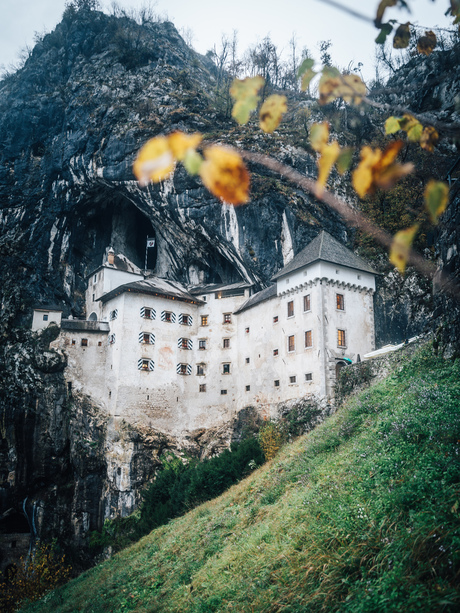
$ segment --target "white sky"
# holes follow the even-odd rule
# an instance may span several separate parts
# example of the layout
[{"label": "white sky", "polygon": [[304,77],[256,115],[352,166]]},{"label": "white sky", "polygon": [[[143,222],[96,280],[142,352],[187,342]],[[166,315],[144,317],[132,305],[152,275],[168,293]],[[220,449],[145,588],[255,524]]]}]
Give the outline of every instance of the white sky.
[{"label": "white sky", "polygon": [[[251,45],[261,40],[268,34],[287,60],[289,39],[295,34],[299,47],[308,47],[315,57],[319,60],[318,41],[331,40],[333,44],[330,50],[334,64],[341,68],[345,67],[351,62],[363,62],[363,74],[368,78],[374,77],[374,40],[378,32],[373,26],[348,15],[317,0],[152,0],[151,4],[157,14],[166,16],[173,22],[178,30],[189,29],[193,32],[193,46],[199,53],[204,53],[220,41],[222,34],[232,35],[233,30],[238,30],[239,50],[240,55]],[[33,47],[34,32],[51,31],[61,19],[67,0],[22,0],[16,3],[9,0],[0,0],[0,66],[7,67],[16,61],[20,50],[27,45]],[[446,27],[452,22],[443,15],[449,6],[449,0],[408,0],[414,11],[410,14],[403,10],[388,9],[384,19],[394,18],[401,22],[410,21],[421,26],[432,27],[436,25]],[[378,0],[337,0],[343,4],[371,17],[375,14]],[[149,0],[119,0],[119,4],[125,8],[146,6]],[[111,0],[103,0],[102,5],[110,9]]]}]

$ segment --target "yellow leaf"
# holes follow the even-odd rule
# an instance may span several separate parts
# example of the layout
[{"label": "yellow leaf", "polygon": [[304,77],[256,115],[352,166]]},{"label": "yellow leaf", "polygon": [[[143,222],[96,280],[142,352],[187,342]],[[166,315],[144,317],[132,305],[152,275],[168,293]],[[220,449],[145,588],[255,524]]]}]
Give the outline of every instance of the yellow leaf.
[{"label": "yellow leaf", "polygon": [[398,49],[407,48],[409,44],[410,38],[410,21],[405,24],[401,24],[397,29],[393,41],[393,48]]},{"label": "yellow leaf", "polygon": [[319,152],[327,143],[329,139],[329,125],[326,121],[321,123],[315,123],[311,126],[310,133],[310,141],[311,145],[314,150]]},{"label": "yellow leaf", "polygon": [[230,204],[241,204],[246,203],[249,199],[249,187],[250,181],[249,174],[239,154],[232,150],[225,147],[215,145],[205,150],[204,154],[205,159],[200,168],[199,173],[205,186],[217,197]]},{"label": "yellow leaf", "polygon": [[330,172],[340,153],[340,147],[336,140],[333,143],[323,146],[321,150],[321,155],[318,161],[318,167],[319,171],[316,186],[316,194],[319,198],[323,192]]},{"label": "yellow leaf", "polygon": [[403,141],[392,141],[383,152],[379,149],[372,150],[370,147],[366,146],[361,149],[361,161],[357,168],[353,173],[352,180],[353,186],[359,196],[363,198],[367,194],[372,194],[378,188],[385,189],[389,189],[396,183],[398,179],[412,172],[413,168],[413,164],[409,163],[402,165],[395,162],[396,157],[403,145]]},{"label": "yellow leaf", "polygon": [[318,73],[313,70],[314,60],[307,57],[302,63],[298,70],[298,75],[301,80],[301,90],[305,92],[308,88],[312,79]]},{"label": "yellow leaf", "polygon": [[366,92],[366,86],[358,75],[354,74],[349,74],[341,75],[337,69],[333,69],[329,67],[325,67],[319,84],[320,104],[326,104],[341,96],[345,102],[356,104],[360,104]]},{"label": "yellow leaf", "polygon": [[189,149],[186,153],[183,162],[185,168],[190,175],[194,175],[198,174],[202,163],[203,163],[203,159],[201,155],[197,151],[193,149]]},{"label": "yellow leaf", "polygon": [[393,239],[390,251],[389,261],[399,270],[401,274],[404,274],[409,257],[412,244],[418,229],[418,224],[401,231],[397,232]]},{"label": "yellow leaf", "polygon": [[169,146],[174,157],[176,159],[180,161],[184,160],[186,153],[190,150],[194,150],[200,143],[202,139],[202,135],[198,133],[189,135],[179,131],[177,131],[168,135]]},{"label": "yellow leaf", "polygon": [[338,172],[342,175],[348,170],[352,162],[353,148],[347,147],[341,150],[336,164]]},{"label": "yellow leaf", "polygon": [[444,182],[438,182],[434,180],[430,180],[425,189],[424,195],[426,207],[430,214],[433,223],[437,225],[439,216],[446,210],[449,199],[449,187]]},{"label": "yellow leaf", "polygon": [[439,135],[435,128],[431,126],[426,126],[423,131],[420,140],[420,146],[424,149],[430,152],[433,152],[439,138]]},{"label": "yellow leaf", "polygon": [[274,94],[266,99],[261,107],[259,115],[260,121],[260,128],[267,133],[272,133],[280,124],[282,116],[287,110],[287,100],[285,96]]},{"label": "yellow leaf", "polygon": [[398,1],[399,0],[381,0],[378,6],[377,11],[375,22],[376,26],[380,27],[385,10],[387,7],[391,7],[396,5]]},{"label": "yellow leaf", "polygon": [[243,80],[235,79],[230,88],[230,93],[235,102],[232,112],[232,117],[241,125],[246,123],[249,119],[251,112],[256,109],[258,103],[260,98],[257,94],[261,87],[264,85],[265,81],[261,76],[251,77]]},{"label": "yellow leaf", "polygon": [[401,130],[400,120],[401,119],[394,116],[389,116],[385,122],[385,134],[388,135],[393,134]]},{"label": "yellow leaf", "polygon": [[429,56],[433,51],[436,46],[437,42],[437,38],[433,31],[429,30],[431,31],[426,31],[424,36],[420,37],[417,42],[417,51],[422,54]]},{"label": "yellow leaf", "polygon": [[414,142],[418,142],[421,136],[423,128],[422,124],[415,118],[409,114],[404,114],[400,122],[401,129],[405,131],[409,139]]},{"label": "yellow leaf", "polygon": [[145,185],[150,182],[158,182],[164,179],[173,171],[174,165],[174,158],[169,146],[169,138],[161,135],[150,140],[141,148],[133,165],[133,172],[141,185]]}]

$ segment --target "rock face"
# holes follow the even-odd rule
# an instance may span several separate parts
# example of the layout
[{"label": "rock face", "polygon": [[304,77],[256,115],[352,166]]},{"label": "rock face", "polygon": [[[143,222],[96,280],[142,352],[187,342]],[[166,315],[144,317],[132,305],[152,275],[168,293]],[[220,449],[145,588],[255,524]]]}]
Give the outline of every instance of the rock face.
[{"label": "rock face", "polygon": [[[270,152],[275,143],[272,136],[237,130],[226,114],[217,112],[210,96],[215,83],[214,65],[188,48],[171,23],[148,23],[140,26],[130,19],[110,17],[98,12],[65,12],[63,21],[37,44],[22,70],[0,82],[0,257],[0,407],[1,419],[0,466],[0,514],[26,506],[31,531],[46,539],[56,536],[73,551],[75,565],[89,564],[88,532],[100,528],[106,514],[100,503],[103,499],[113,515],[126,513],[138,502],[140,489],[154,474],[164,449],[204,456],[215,453],[243,430],[240,419],[218,430],[196,431],[183,441],[156,432],[136,430],[127,423],[120,429],[85,395],[70,394],[62,376],[66,355],[49,349],[53,328],[37,336],[29,331],[33,307],[41,303],[60,304],[65,318],[84,316],[85,277],[100,263],[109,244],[143,268],[146,236],[156,237],[156,253],[149,265],[157,275],[188,283],[250,281],[263,288],[271,276],[323,228],[345,244],[352,236],[339,218],[309,197],[260,168],[252,168],[252,203],[236,209],[218,203],[199,182],[179,168],[171,179],[159,185],[140,189],[130,170],[136,151],[150,137],[177,129],[202,132],[208,140],[239,144]],[[305,149],[285,141],[277,155],[303,172],[314,172],[314,164]],[[391,282],[385,281],[376,315],[382,341],[390,332],[385,319]],[[395,335],[402,335],[400,321],[394,320]],[[423,316],[413,331],[427,321]],[[446,242],[444,258],[450,258]]]}]

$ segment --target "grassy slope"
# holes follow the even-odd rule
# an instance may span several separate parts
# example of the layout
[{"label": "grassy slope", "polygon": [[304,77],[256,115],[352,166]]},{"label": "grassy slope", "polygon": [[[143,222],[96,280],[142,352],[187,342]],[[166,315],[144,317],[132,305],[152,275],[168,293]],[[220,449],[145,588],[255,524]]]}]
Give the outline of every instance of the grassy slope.
[{"label": "grassy slope", "polygon": [[278,611],[428,612],[460,610],[460,364],[435,359],[429,346],[388,379],[355,397],[315,431],[283,449],[276,458],[217,499],[207,503],[145,537],[141,541],[48,596],[42,602],[29,607],[27,611],[84,612],[132,611],[145,612]]}]

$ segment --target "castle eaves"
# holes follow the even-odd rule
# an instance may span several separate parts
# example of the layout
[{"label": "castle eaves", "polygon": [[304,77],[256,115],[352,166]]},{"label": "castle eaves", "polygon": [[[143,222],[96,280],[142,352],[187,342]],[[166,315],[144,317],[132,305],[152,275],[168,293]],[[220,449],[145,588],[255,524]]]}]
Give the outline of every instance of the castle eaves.
[{"label": "castle eaves", "polygon": [[151,277],[146,280],[141,280],[125,284],[120,286],[98,298],[101,302],[105,303],[119,295],[126,292],[130,292],[144,294],[153,295],[195,304],[200,304],[203,302],[198,299],[187,291],[186,288],[177,282],[168,280],[158,277]]}]

